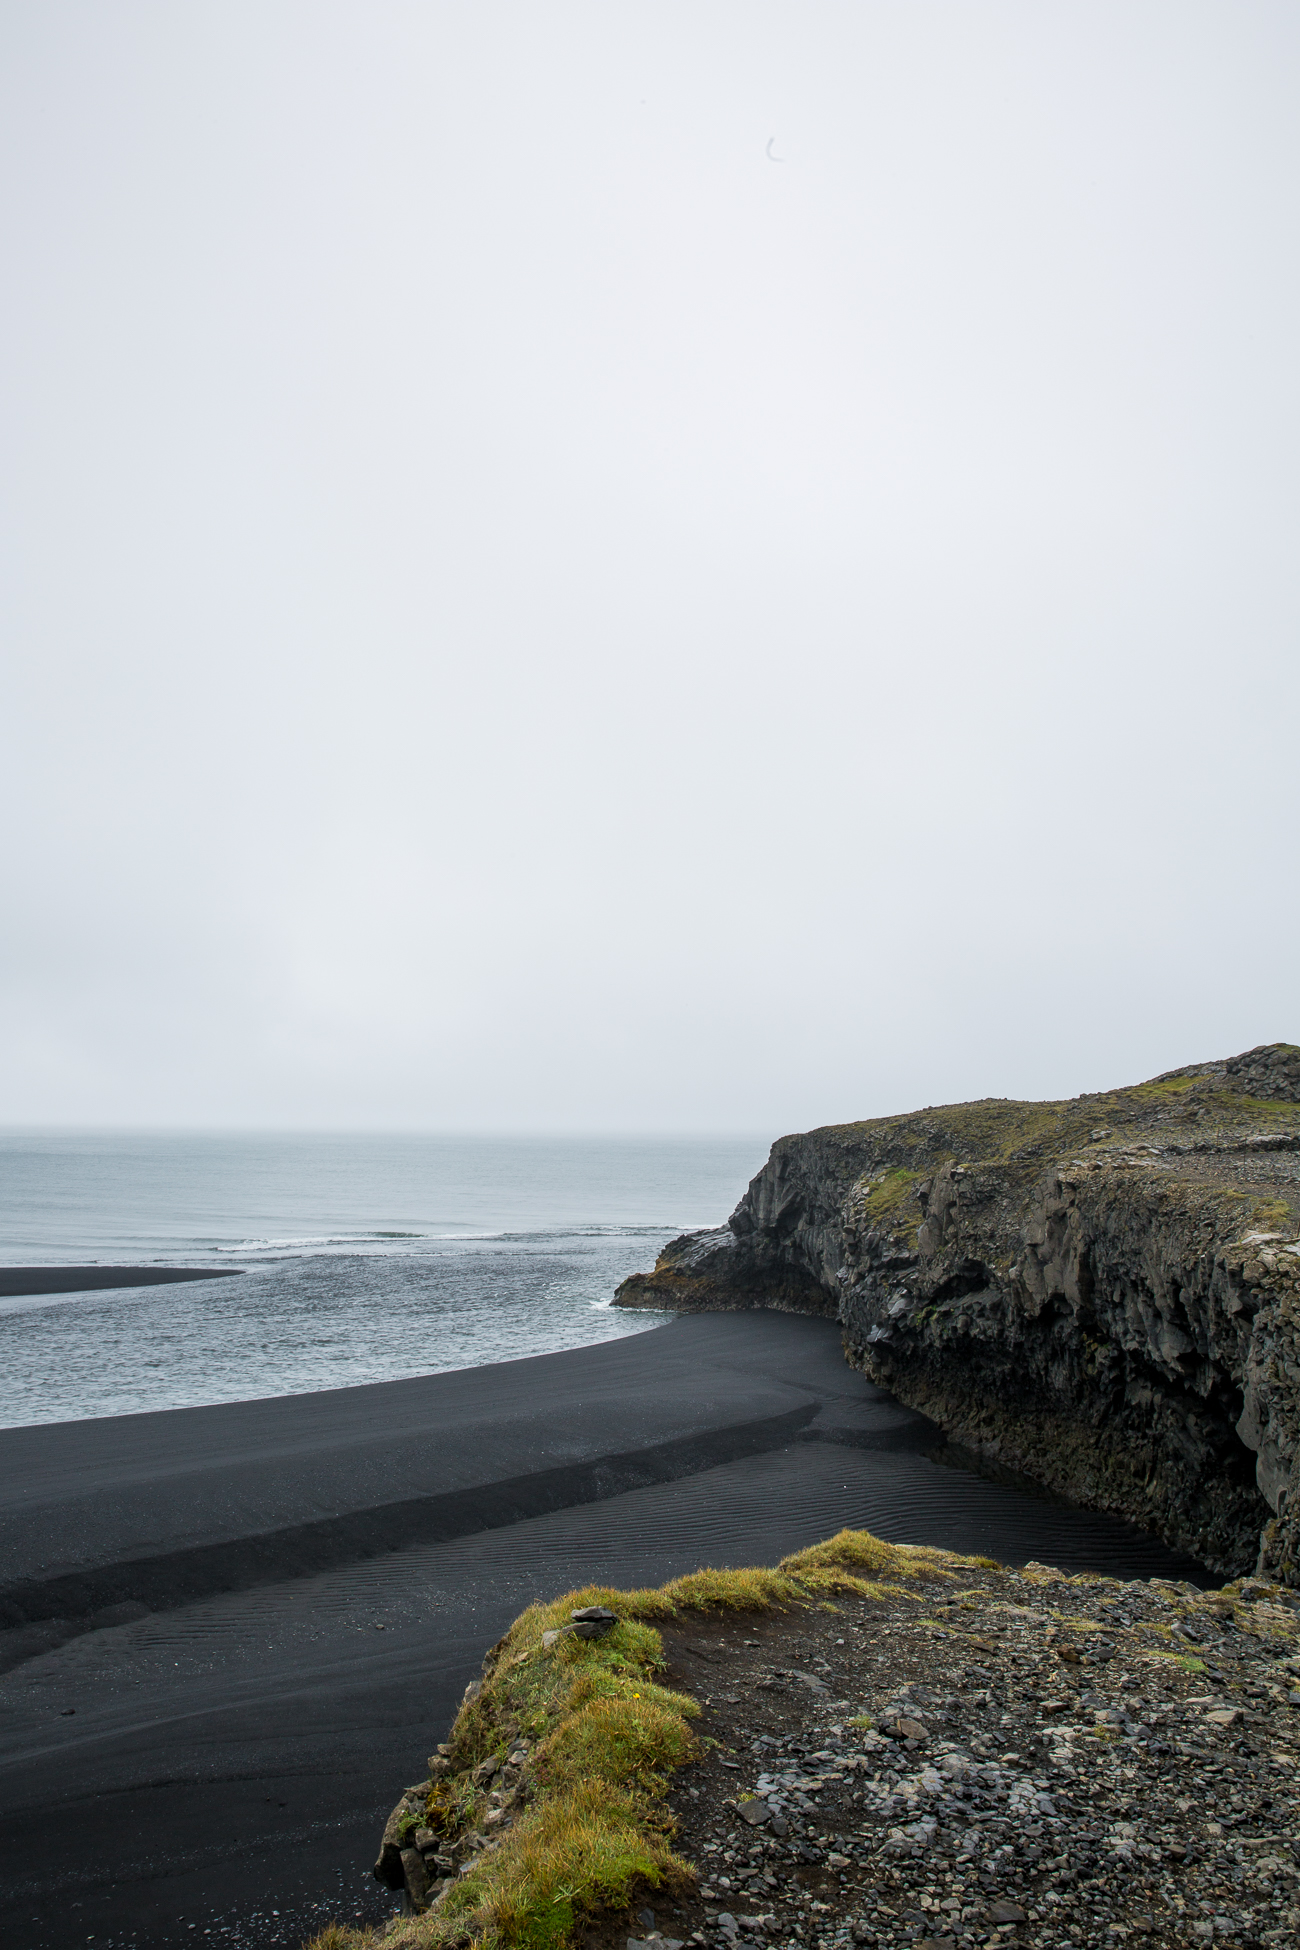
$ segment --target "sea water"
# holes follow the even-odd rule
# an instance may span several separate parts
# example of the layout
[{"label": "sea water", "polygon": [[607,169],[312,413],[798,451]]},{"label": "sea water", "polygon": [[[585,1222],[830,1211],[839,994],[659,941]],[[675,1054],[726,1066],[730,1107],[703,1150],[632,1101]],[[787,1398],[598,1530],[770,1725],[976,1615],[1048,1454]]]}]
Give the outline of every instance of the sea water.
[{"label": "sea water", "polygon": [[722,1223],[767,1155],[764,1139],[326,1135],[36,1134],[0,1133],[0,1265],[163,1264],[229,1268],[231,1278],[0,1300],[0,1427],[297,1393],[501,1361],[649,1330],[667,1316],[612,1308],[613,1290],[629,1272],[649,1269],[663,1243],[686,1228]]}]

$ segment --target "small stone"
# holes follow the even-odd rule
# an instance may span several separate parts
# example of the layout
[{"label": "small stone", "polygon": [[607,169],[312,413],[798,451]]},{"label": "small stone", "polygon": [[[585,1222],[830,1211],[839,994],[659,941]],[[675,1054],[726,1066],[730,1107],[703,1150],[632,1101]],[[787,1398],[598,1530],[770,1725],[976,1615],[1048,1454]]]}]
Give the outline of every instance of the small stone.
[{"label": "small stone", "polygon": [[572,1629],[576,1635],[587,1640],[599,1639],[611,1632],[618,1623],[618,1615],[607,1607],[591,1606],[571,1611]]},{"label": "small stone", "polygon": [[767,1825],[770,1815],[770,1811],[766,1802],[759,1798],[739,1803],[737,1811],[743,1820],[752,1827],[758,1828]]},{"label": "small stone", "polygon": [[1027,1912],[1018,1904],[1005,1898],[992,1903],[989,1911],[990,1919],[996,1923],[1020,1923],[1027,1920]]},{"label": "small stone", "polygon": [[648,1931],[655,1930],[656,1919],[654,1910],[648,1906],[637,1912],[636,1919],[641,1926]]}]

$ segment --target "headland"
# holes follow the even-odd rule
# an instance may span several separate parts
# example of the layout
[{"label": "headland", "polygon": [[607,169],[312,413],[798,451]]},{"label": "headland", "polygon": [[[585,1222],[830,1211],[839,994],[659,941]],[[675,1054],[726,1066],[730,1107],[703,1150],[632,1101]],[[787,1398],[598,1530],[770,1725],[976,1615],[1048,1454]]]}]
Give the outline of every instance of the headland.
[{"label": "headland", "polygon": [[1249,1572],[1300,1584],[1300,1047],[1274,1043],[1225,1060],[1193,1064],[1135,1086],[1047,1104],[989,1100],[830,1127],[779,1140],[725,1227],[684,1235],[666,1247],[653,1271],[624,1281],[616,1303],[696,1310],[766,1308],[808,1313],[838,1322],[849,1362],[940,1425],[951,1442],[987,1464],[1018,1471],[1083,1505],[1133,1519],[1230,1578]]}]

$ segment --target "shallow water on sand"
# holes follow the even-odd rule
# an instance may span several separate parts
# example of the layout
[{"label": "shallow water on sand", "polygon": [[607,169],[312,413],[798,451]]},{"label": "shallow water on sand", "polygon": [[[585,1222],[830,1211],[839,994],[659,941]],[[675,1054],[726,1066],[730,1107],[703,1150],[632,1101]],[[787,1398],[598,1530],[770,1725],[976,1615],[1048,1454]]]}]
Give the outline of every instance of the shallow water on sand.
[{"label": "shallow water on sand", "polygon": [[619,1280],[651,1265],[663,1243],[686,1228],[723,1222],[766,1155],[762,1140],[386,1136],[0,1135],[0,1264],[228,1264],[232,1279],[0,1300],[0,1427],[281,1395],[480,1365],[645,1331],[663,1317],[614,1311],[609,1304]]}]

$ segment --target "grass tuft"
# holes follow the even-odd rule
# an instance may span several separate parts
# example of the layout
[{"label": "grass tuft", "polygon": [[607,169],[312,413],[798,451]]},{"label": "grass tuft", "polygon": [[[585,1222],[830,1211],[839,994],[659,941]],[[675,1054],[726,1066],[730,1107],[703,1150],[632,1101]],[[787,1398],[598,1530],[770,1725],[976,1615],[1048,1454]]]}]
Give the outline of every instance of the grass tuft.
[{"label": "grass tuft", "polygon": [[[475,1833],[488,1840],[425,1914],[404,1919],[384,1935],[385,1950],[493,1950],[566,1950],[584,1917],[627,1906],[640,1889],[686,1888],[694,1873],[672,1850],[673,1821],[664,1799],[671,1774],[694,1757],[700,1745],[690,1723],[700,1712],[694,1699],[660,1684],[664,1650],[656,1624],[696,1612],[773,1610],[827,1604],[836,1592],[883,1596],[918,1578],[951,1578],[969,1560],[928,1548],[892,1545],[865,1532],[846,1530],[769,1568],[703,1569],[658,1588],[623,1592],[595,1585],[526,1609],[486,1658],[481,1691],[460,1710],[448,1743],[449,1773],[426,1787],[425,1821],[453,1843]],[[494,1836],[484,1829],[488,1791],[475,1785],[472,1771],[489,1756],[501,1758],[522,1736],[531,1746],[519,1797]],[[544,1645],[544,1634],[566,1627],[573,1609],[604,1604],[620,1614],[618,1627],[598,1642],[567,1635]],[[372,1950],[377,1933],[332,1923],[303,1950]]]}]

